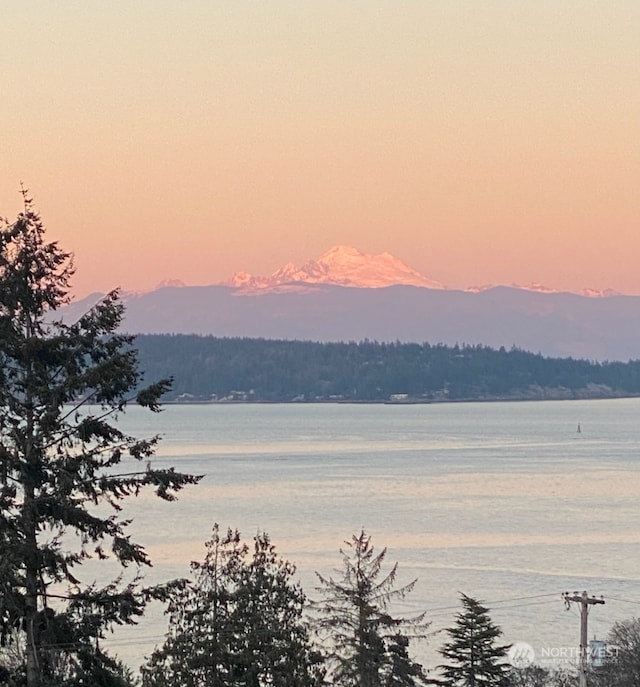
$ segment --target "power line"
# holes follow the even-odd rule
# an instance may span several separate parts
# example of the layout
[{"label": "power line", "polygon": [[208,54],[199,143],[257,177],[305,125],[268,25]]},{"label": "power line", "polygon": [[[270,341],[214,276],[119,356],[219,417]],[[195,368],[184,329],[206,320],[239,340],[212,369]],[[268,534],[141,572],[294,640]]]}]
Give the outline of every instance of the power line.
[{"label": "power line", "polygon": [[[531,600],[545,598],[557,597],[557,593],[548,593],[544,594],[532,595],[527,596],[513,597],[502,599],[486,601],[482,601],[482,604],[493,607],[497,604],[506,604],[519,601]],[[425,610],[428,615],[438,614],[444,611],[459,610],[459,605],[454,606],[440,607]],[[538,605],[536,604],[520,604],[511,608],[524,607],[530,605]],[[509,608],[508,605],[502,608]],[[496,608],[496,610],[501,610],[500,608]]]},{"label": "power line", "polygon": [[640,605],[640,601],[633,600],[627,599],[621,599],[614,597],[609,597],[608,595],[608,599],[614,601],[631,604],[638,605]]},{"label": "power line", "polygon": [[489,601],[485,603],[489,604],[504,603],[512,601],[518,601],[523,600],[540,598],[547,597],[555,597],[558,595],[555,593],[544,593],[546,594],[541,594],[509,598],[495,601]]}]

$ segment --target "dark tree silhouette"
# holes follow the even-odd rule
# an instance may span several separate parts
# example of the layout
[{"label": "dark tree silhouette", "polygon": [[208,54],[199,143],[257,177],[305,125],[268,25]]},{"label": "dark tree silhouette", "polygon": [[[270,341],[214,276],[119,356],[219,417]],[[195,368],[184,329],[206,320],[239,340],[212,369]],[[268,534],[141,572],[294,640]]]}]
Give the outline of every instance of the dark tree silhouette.
[{"label": "dark tree silhouette", "polygon": [[413,589],[416,581],[400,587],[396,587],[397,563],[387,572],[382,572],[387,549],[376,553],[369,535],[364,530],[345,542],[346,548],[340,550],[343,560],[343,567],[335,572],[340,576],[335,580],[318,574],[320,585],[317,590],[323,599],[314,603],[317,620],[316,625],[319,636],[328,644],[332,679],[335,684],[357,687],[408,686],[426,684],[426,675],[421,665],[412,660],[407,653],[410,639],[426,639],[429,625],[425,620],[425,613],[411,619],[391,615],[388,608],[394,599],[403,598]]},{"label": "dark tree silhouette", "polygon": [[444,678],[436,683],[448,687],[507,687],[509,667],[505,660],[510,645],[502,645],[497,643],[502,634],[502,630],[491,621],[487,609],[479,601],[461,593],[462,611],[458,613],[456,623],[445,631],[450,639],[441,647],[440,652],[447,662],[438,666]]},{"label": "dark tree silhouette", "polygon": [[266,534],[254,536],[252,553],[242,541],[238,532],[230,530],[222,537],[216,524],[211,540],[206,543],[206,555],[202,563],[192,563],[193,581],[172,593],[168,609],[170,619],[168,636],[163,646],[154,652],[142,670],[144,687],[205,687],[211,685],[218,687],[256,687],[273,684],[282,687],[318,687],[322,682],[323,672],[319,654],[311,650],[307,629],[302,615],[306,597],[301,588],[291,580],[295,570],[291,563],[279,557]]},{"label": "dark tree silhouette", "polygon": [[365,341],[357,343],[286,341],[189,335],[137,335],[136,344],[143,367],[159,379],[171,373],[175,380],[167,400],[207,400],[212,398],[253,401],[307,401],[338,399],[377,401],[387,401],[395,394],[406,394],[409,400],[442,401],[457,399],[499,399],[598,398],[640,395],[640,361],[598,363],[572,359],[555,359],[519,350],[495,350],[485,346],[452,346],[408,343],[385,343]]},{"label": "dark tree silhouette", "polygon": [[[157,438],[139,440],[118,430],[117,419],[131,401],[157,412],[159,398],[168,388],[167,380],[140,389],[141,376],[131,338],[116,333],[124,310],[114,291],[76,322],[68,325],[56,318],[58,309],[69,301],[69,280],[73,271],[71,257],[53,242],[46,242],[42,221],[23,189],[24,209],[13,224],[3,221],[0,230],[0,639],[3,646],[13,643],[24,647],[24,677],[28,687],[50,684],[104,684],[110,674],[118,685],[117,666],[97,645],[97,640],[110,625],[135,622],[150,597],[165,595],[161,587],[143,589],[136,580],[124,585],[117,580],[101,588],[83,583],[78,567],[89,559],[111,559],[120,566],[151,564],[142,546],[130,540],[120,501],[151,485],[162,499],[173,499],[175,492],[198,478],[138,464],[152,456]],[[132,468],[120,467],[131,458]]]}]

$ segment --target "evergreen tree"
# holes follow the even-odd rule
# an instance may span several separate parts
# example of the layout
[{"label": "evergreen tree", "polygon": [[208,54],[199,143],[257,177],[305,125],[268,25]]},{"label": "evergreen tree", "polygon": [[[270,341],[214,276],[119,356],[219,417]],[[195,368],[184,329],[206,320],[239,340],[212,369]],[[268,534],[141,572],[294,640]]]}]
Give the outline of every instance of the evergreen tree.
[{"label": "evergreen tree", "polygon": [[123,471],[120,464],[127,459],[147,460],[153,453],[157,438],[138,440],[117,428],[117,419],[131,400],[156,412],[160,395],[169,387],[165,380],[140,390],[141,377],[131,338],[116,333],[124,310],[114,291],[73,324],[56,319],[57,310],[69,301],[69,280],[73,272],[71,257],[53,242],[46,242],[43,223],[23,189],[24,209],[13,224],[3,220],[0,229],[0,644],[24,647],[24,681],[28,687],[50,684],[121,684],[117,662],[99,649],[98,638],[113,624],[133,623],[150,598],[165,595],[162,587],[143,589],[136,579],[125,585],[117,580],[102,587],[83,584],[77,567],[89,559],[112,559],[120,572],[122,566],[151,564],[142,546],[130,540],[120,501],[150,484],[161,498],[174,499],[174,492],[198,479],[169,470],[128,468]]},{"label": "evergreen tree", "polygon": [[609,632],[607,639],[607,648],[603,666],[592,669],[592,673],[589,677],[589,684],[595,687],[637,687],[640,683],[640,618],[634,618],[624,621],[616,622]]},{"label": "evergreen tree", "polygon": [[492,622],[485,607],[478,601],[464,594],[460,594],[463,610],[458,613],[456,624],[445,631],[450,638],[439,651],[448,662],[439,666],[444,678],[436,683],[448,687],[500,687],[508,685],[507,675],[509,667],[505,661],[510,645],[496,644],[502,634],[501,629]]},{"label": "evergreen tree", "polygon": [[345,542],[347,548],[340,550],[343,560],[343,569],[335,571],[341,576],[337,581],[317,574],[321,586],[316,590],[323,596],[323,600],[314,604],[317,616],[316,626],[319,636],[328,644],[334,684],[352,687],[413,686],[427,683],[425,673],[421,665],[411,659],[408,654],[409,640],[415,638],[426,638],[429,624],[424,619],[425,613],[413,618],[394,617],[387,610],[393,599],[403,598],[414,588],[416,580],[402,587],[396,587],[397,563],[385,575],[382,571],[387,549],[376,553],[369,535],[362,530],[359,535],[352,535],[351,540]]},{"label": "evergreen tree", "polygon": [[301,588],[291,580],[296,570],[291,563],[279,557],[267,534],[257,534],[253,541],[253,551],[242,541],[238,532],[230,530],[222,537],[216,524],[211,540],[206,543],[206,554],[203,563],[192,563],[193,581],[172,592],[169,607],[169,633],[164,645],[154,652],[142,670],[144,687],[169,687],[177,684],[183,687],[255,687],[272,684],[282,687],[311,687],[322,684],[323,672],[319,655],[311,650],[307,629],[303,619],[305,596]]}]

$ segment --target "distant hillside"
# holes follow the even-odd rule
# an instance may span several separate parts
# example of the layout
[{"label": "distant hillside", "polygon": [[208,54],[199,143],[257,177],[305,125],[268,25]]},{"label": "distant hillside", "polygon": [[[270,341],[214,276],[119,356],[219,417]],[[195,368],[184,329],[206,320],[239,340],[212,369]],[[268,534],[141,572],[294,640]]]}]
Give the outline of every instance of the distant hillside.
[{"label": "distant hillside", "polygon": [[135,340],[147,381],[174,376],[173,390],[165,397],[167,401],[199,401],[222,400],[288,402],[294,401],[419,402],[508,399],[595,398],[640,395],[640,361],[625,363],[594,363],[583,360],[550,358],[516,349],[493,349],[483,346],[450,346],[441,345],[364,342],[358,343],[322,343],[184,335],[140,335]]},{"label": "distant hillside", "polygon": [[[125,330],[132,333],[167,333],[315,341],[357,341],[364,340],[441,343],[451,346],[464,343],[508,348],[515,347],[549,356],[623,361],[640,358],[640,296],[615,296],[592,298],[566,293],[542,293],[507,287],[497,287],[477,293],[433,289],[410,286],[393,286],[382,288],[359,288],[322,284],[289,284],[274,292],[247,293],[229,286],[165,287],[146,294],[126,296]],[[97,300],[95,295],[67,307],[66,317],[71,320]]]}]

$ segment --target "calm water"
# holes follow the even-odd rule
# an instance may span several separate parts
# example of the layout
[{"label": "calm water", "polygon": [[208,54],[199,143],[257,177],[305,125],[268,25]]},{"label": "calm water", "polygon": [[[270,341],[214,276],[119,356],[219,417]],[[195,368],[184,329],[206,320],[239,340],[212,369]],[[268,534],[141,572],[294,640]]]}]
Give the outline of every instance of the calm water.
[{"label": "calm water", "polygon": [[[414,592],[395,611],[402,614],[428,610],[434,631],[452,624],[460,591],[486,601],[509,642],[526,641],[536,648],[575,646],[579,632],[579,608],[565,610],[559,594],[576,590],[604,596],[607,604],[595,607],[589,616],[589,636],[604,636],[614,620],[640,615],[640,398],[631,400],[429,405],[237,405],[169,406],[158,417],[133,408],[124,419],[123,426],[138,436],[164,435],[154,463],[204,475],[201,484],[185,491],[177,503],[165,504],[148,494],[129,505],[135,537],[145,545],[155,564],[147,579],[160,580],[186,575],[190,559],[200,559],[213,522],[237,528],[249,539],[258,530],[267,531],[281,554],[295,562],[307,595],[314,597],[315,570],[327,575],[340,565],[339,549],[343,541],[364,527],[379,548],[387,546],[389,563],[399,561],[399,583],[419,578]],[[162,639],[165,623],[158,608],[134,630],[116,635],[112,647],[132,664]],[[442,638],[436,637],[416,652],[429,664]]]}]

